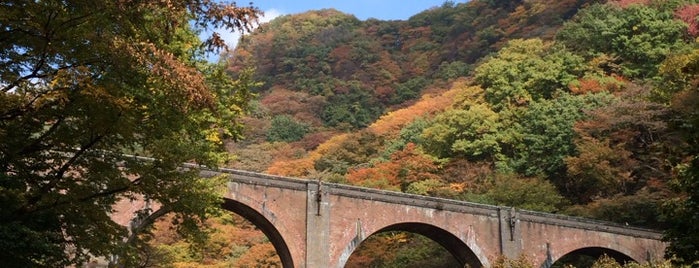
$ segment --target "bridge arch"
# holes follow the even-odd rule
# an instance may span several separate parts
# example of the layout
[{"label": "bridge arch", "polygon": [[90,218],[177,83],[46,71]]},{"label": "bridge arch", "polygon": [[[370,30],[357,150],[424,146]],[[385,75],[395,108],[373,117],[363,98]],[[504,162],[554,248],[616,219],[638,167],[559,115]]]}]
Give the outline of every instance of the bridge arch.
[{"label": "bridge arch", "polygon": [[293,268],[294,264],[290,250],[278,229],[263,215],[252,208],[240,202],[227,198],[223,198],[222,208],[237,214],[248,220],[261,230],[267,237],[273,245],[281,260],[282,266],[285,268]]},{"label": "bridge arch", "polygon": [[479,256],[475,253],[481,250],[471,248],[476,245],[469,246],[462,240],[448,231],[434,225],[418,222],[405,222],[390,225],[373,232],[371,235],[357,239],[351,241],[345,248],[339,262],[339,267],[345,267],[348,260],[351,255],[369,236],[384,232],[397,231],[402,231],[419,234],[428,238],[434,241],[449,251],[452,255],[462,266],[469,265],[468,267],[484,267],[483,263],[488,261],[484,256]]},{"label": "bridge arch", "polygon": [[228,209],[244,216],[261,229],[270,239],[286,267],[343,267],[357,247],[371,234],[386,231],[404,231],[419,234],[443,246],[462,263],[488,267],[500,255],[512,258],[524,255],[536,262],[549,265],[566,254],[593,251],[614,250],[637,261],[662,259],[666,245],[661,240],[662,234],[656,231],[632,228],[601,222],[536,212],[514,210],[506,208],[343,185],[231,170],[224,170],[230,177],[228,192],[224,195]]},{"label": "bridge arch", "polygon": [[[576,249],[568,252],[555,259],[554,260],[553,265],[560,264],[564,264],[568,262],[566,261],[576,260],[576,257],[582,256],[586,256],[591,258],[591,260],[596,260],[605,255],[609,257],[614,259],[617,263],[624,264],[630,262],[634,262],[641,263],[641,260],[637,260],[633,258],[628,254],[621,252],[621,251],[603,247],[591,246],[593,247],[585,247]],[[562,267],[562,265],[558,265],[556,266]],[[563,261],[565,263],[560,263]]]}]

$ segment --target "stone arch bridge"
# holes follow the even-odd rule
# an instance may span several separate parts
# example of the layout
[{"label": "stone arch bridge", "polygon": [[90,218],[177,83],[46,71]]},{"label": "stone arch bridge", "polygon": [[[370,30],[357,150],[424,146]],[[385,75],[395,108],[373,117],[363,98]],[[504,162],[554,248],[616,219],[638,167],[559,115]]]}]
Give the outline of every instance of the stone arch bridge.
[{"label": "stone arch bridge", "polygon": [[229,177],[228,190],[224,197],[224,208],[245,217],[262,230],[272,242],[285,268],[291,267],[308,268],[343,267],[355,248],[370,235],[385,231],[406,231],[421,234],[437,242],[450,252],[461,264],[473,267],[489,267],[499,257],[517,258],[523,255],[540,267],[547,267],[566,254],[577,253],[592,255],[606,254],[620,261],[635,261],[640,263],[663,258],[665,246],[659,232],[579,218],[436,198],[336,184],[274,176],[236,170],[222,169],[215,171],[201,171],[204,176],[212,176],[224,173]]}]

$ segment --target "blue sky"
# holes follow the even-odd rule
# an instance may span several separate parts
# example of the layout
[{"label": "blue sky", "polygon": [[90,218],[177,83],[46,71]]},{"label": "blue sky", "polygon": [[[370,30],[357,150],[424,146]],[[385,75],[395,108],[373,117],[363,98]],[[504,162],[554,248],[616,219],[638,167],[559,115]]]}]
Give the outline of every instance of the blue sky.
[{"label": "blue sky", "polygon": [[[328,8],[333,8],[342,12],[354,15],[361,20],[365,20],[369,18],[374,18],[382,20],[406,20],[411,16],[433,7],[441,6],[446,0],[252,0],[252,5],[257,7],[264,11],[265,15],[260,22],[263,23],[282,15],[302,13],[307,11]],[[240,36],[240,33],[233,33],[222,31],[218,31],[231,48],[235,47]],[[250,0],[237,0],[239,6],[248,5]],[[209,55],[209,61],[216,61],[219,56],[213,55]],[[455,0],[452,2],[459,3],[465,2],[468,0]]]},{"label": "blue sky", "polygon": [[[442,5],[446,0],[298,0],[294,1],[288,0],[254,0],[253,5],[270,14],[291,14],[300,13],[311,10],[316,10],[326,8],[333,8],[343,12],[355,15],[358,19],[363,20],[370,18],[374,18],[384,20],[404,20],[420,12],[433,7]],[[455,2],[465,2],[462,0]],[[238,3],[242,4],[244,2],[240,1]]]}]

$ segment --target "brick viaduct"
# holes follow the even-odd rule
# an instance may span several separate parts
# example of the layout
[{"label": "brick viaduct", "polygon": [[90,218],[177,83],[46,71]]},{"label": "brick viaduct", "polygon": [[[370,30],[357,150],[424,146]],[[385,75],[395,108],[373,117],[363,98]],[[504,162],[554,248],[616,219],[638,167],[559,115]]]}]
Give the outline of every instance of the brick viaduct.
[{"label": "brick viaduct", "polygon": [[316,268],[333,267],[343,267],[351,254],[363,240],[375,233],[386,231],[406,231],[421,234],[437,242],[450,252],[463,265],[474,267],[489,267],[499,257],[517,258],[522,255],[542,267],[547,267],[566,254],[608,255],[620,261],[634,261],[642,263],[651,260],[662,259],[665,246],[660,240],[661,234],[654,231],[634,228],[586,219],[443,199],[336,184],[274,176],[234,170],[203,171],[204,175],[213,175],[225,173],[229,176],[228,190],[224,198],[224,208],[245,217],[263,231],[271,241],[280,257],[284,267]]}]

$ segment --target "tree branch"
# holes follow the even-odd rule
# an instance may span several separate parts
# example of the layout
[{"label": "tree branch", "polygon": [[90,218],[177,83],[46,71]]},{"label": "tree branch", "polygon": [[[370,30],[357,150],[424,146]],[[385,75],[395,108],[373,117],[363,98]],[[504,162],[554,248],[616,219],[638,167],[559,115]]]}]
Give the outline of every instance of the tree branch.
[{"label": "tree branch", "polygon": [[[26,154],[30,154],[37,151],[45,149],[40,146],[41,141],[45,139],[50,135],[54,133],[63,122],[65,118],[63,115],[54,122],[49,129],[44,132],[41,136],[37,138],[27,146],[23,147],[21,151],[17,153],[17,156],[25,155]],[[13,159],[11,158],[7,161],[9,162]]]},{"label": "tree branch", "polygon": [[125,242],[126,245],[133,243],[138,236],[145,227],[152,224],[159,218],[172,211],[171,206],[163,205],[157,210],[150,214],[146,217],[139,220],[131,229],[131,233]]},{"label": "tree branch", "polygon": [[130,183],[125,186],[104,191],[95,193],[91,195],[83,197],[78,199],[78,201],[83,202],[89,201],[96,198],[113,195],[120,193],[126,192],[127,190],[131,189],[132,186],[137,185],[140,183],[140,178],[138,179],[132,180]]},{"label": "tree branch", "polygon": [[55,178],[58,180],[63,177],[63,176],[70,166],[72,166],[87,150],[91,148],[101,140],[105,135],[98,135],[94,137],[88,142],[88,143],[81,146],[77,152],[73,153],[73,156],[67,161],[56,171]]},{"label": "tree branch", "polygon": [[[31,207],[41,200],[41,197],[57,184],[62,178],[66,171],[91,147],[104,137],[103,135],[99,135],[94,138],[79,150],[72,154],[74,155],[58,169],[52,179],[47,184],[43,185],[40,189],[33,191],[35,194],[28,197],[25,205],[16,210],[14,214],[27,214],[27,213],[39,211],[55,207],[69,202],[67,201],[60,202],[57,200],[50,205],[43,207],[39,207],[32,209]],[[124,190],[129,189],[127,185]]]},{"label": "tree branch", "polygon": [[[87,202],[97,198],[114,195],[126,192],[131,189],[131,187],[140,183],[140,178],[131,181],[130,183],[122,187],[114,188],[99,192],[86,196],[77,199],[77,201],[82,202]],[[15,211],[14,215],[26,214],[45,210],[54,208],[70,203],[74,202],[74,200],[64,200],[59,202],[58,200],[49,205],[41,207],[37,207],[33,209],[28,209],[29,206],[34,204],[40,200],[40,196],[36,196],[30,199],[25,206]]]}]

